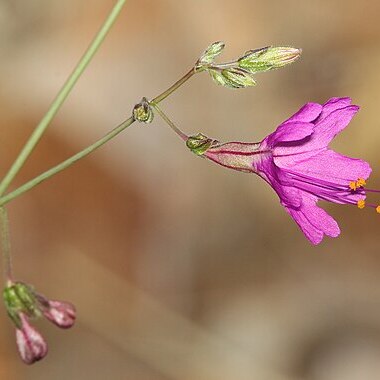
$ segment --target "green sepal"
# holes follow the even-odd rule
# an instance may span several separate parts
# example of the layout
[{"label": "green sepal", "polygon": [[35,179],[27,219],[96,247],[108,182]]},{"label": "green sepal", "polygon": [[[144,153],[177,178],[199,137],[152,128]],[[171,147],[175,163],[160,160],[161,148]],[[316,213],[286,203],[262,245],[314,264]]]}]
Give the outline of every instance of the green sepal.
[{"label": "green sepal", "polygon": [[212,146],[219,142],[215,140],[208,137],[201,133],[198,133],[198,134],[188,137],[187,142],[186,140],[186,145],[191,151],[197,155],[201,156]]},{"label": "green sepal", "polygon": [[38,317],[42,314],[39,309],[39,305],[34,293],[33,289],[29,285],[19,282],[11,285],[3,289],[3,297],[4,301],[8,314],[17,327],[20,328],[21,326],[21,321],[19,315],[21,313],[23,313],[30,317]]}]

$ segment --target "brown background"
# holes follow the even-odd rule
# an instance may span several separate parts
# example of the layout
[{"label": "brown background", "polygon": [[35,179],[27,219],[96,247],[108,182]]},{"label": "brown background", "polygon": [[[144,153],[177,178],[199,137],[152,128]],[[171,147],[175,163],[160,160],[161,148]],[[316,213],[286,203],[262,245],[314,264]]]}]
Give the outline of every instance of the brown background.
[{"label": "brown background", "polygon": [[[14,264],[17,278],[30,283],[49,297],[73,301],[78,309],[78,323],[72,330],[62,331],[42,320],[35,323],[49,342],[50,353],[44,361],[29,368],[21,363],[16,352],[13,327],[2,310],[0,314],[0,379],[15,380],[23,379],[240,380],[250,379],[287,380],[368,380],[380,377],[380,279],[379,216],[371,210],[359,210],[351,206],[323,205],[339,222],[343,233],[336,239],[327,239],[318,247],[311,246],[279,204],[274,192],[255,176],[229,171],[193,156],[157,117],[152,125],[135,125],[95,154],[19,198],[9,206]],[[127,117],[142,96],[154,97],[186,72],[209,42],[224,40],[227,45],[222,59],[230,60],[247,50],[268,45],[292,45],[303,48],[303,58],[290,67],[258,76],[258,87],[236,91],[215,86],[205,73],[194,78],[161,106],[188,133],[202,132],[221,140],[259,141],[307,101],[325,102],[331,96],[350,96],[362,109],[345,132],[332,145],[342,153],[370,161],[374,169],[370,185],[380,189],[379,162],[380,48],[379,1],[288,1],[146,0],[129,2],[100,50],[13,185],[21,184],[91,143]],[[4,174],[111,8],[113,1],[1,0],[0,5],[0,171]]]}]

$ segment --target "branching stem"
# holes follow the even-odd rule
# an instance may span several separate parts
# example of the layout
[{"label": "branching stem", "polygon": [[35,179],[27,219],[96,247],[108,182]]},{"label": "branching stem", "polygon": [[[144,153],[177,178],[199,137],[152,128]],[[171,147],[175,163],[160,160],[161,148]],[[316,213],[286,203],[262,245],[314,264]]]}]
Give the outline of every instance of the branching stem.
[{"label": "branching stem", "polygon": [[127,0],[118,0],[104,23],[86,51],[54,100],[48,110],[35,129],[16,159],[7,173],[4,177],[0,184],[0,196],[3,195],[17,174],[23,166],[25,162],[34,149],[45,131],[71,91],[79,78],[86,68],[97,51],[122,9],[126,1]]}]

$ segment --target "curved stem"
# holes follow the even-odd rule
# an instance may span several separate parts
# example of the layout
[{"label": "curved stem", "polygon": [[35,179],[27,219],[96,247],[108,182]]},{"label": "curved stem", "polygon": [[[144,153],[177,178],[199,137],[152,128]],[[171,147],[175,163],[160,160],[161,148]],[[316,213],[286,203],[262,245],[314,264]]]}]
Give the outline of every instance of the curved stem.
[{"label": "curved stem", "polygon": [[72,156],[66,160],[29,181],[15,190],[11,192],[0,198],[0,207],[29,190],[50,177],[60,172],[91,153],[98,148],[116,136],[132,124],[135,120],[131,117],[105,135],[105,136],[83,150]]},{"label": "curved stem", "polygon": [[7,211],[5,207],[0,207],[0,219],[1,241],[2,255],[3,257],[4,275],[8,284],[13,282],[12,279],[12,272],[11,255],[10,248],[9,227],[8,216]]},{"label": "curved stem", "polygon": [[196,72],[194,67],[192,67],[190,71],[187,73],[175,83],[165,91],[163,92],[152,100],[151,99],[150,103],[153,107],[154,105],[159,103],[166,98],[172,93],[176,90],[189,79],[193,76]]},{"label": "curved stem", "polygon": [[22,167],[29,156],[39,141],[41,137],[71,91],[77,81],[93,57],[103,41],[105,37],[115,21],[126,1],[127,0],[117,0],[117,1],[106,20],[81,59],[57,95],[47,112],[39,123],[5,176],[0,184],[0,196],[5,192],[12,181]]},{"label": "curved stem", "polygon": [[171,128],[182,140],[187,141],[189,136],[187,135],[178,128],[169,118],[158,106],[157,104],[153,104],[152,106],[156,111],[162,118]]}]

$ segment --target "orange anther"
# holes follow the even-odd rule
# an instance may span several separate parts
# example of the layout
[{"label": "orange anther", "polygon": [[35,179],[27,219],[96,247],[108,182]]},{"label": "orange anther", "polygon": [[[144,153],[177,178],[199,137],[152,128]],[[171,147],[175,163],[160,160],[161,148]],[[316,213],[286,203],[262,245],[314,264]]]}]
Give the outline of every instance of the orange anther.
[{"label": "orange anther", "polygon": [[365,200],[359,200],[357,203],[357,205],[359,209],[363,209],[365,206]]},{"label": "orange anther", "polygon": [[352,182],[349,183],[349,187],[352,191],[356,191],[357,187],[357,183],[352,181]]},{"label": "orange anther", "polygon": [[362,178],[358,178],[358,180],[356,182],[356,186],[358,187],[362,187],[366,185],[366,181]]}]

